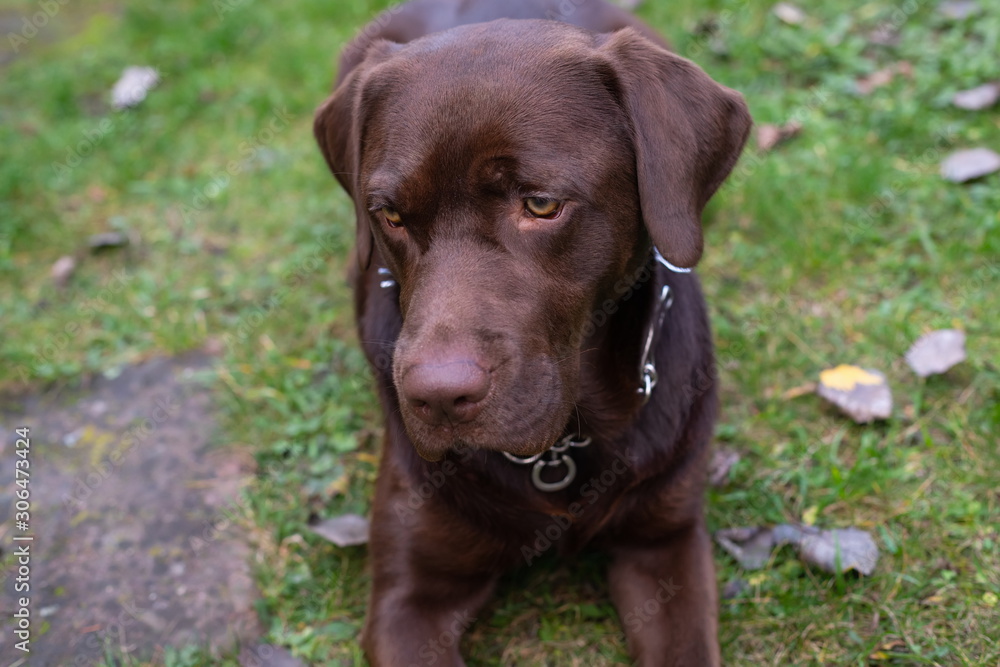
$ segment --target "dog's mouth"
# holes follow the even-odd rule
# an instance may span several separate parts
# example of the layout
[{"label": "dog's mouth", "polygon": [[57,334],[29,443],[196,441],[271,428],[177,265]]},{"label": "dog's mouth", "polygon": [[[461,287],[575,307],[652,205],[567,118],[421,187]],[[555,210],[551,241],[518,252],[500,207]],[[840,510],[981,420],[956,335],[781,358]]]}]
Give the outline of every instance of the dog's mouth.
[{"label": "dog's mouth", "polygon": [[404,412],[404,422],[411,440],[418,454],[423,458],[430,461],[439,461],[451,452],[471,451],[490,451],[503,452],[522,457],[528,457],[545,452],[553,446],[563,434],[564,427],[545,424],[533,429],[533,433],[519,432],[513,429],[503,434],[484,433],[474,425],[465,424],[430,427],[421,422],[414,424],[411,420],[407,420]]},{"label": "dog's mouth", "polygon": [[[467,450],[504,452],[522,457],[528,457],[547,451],[562,437],[573,410],[573,401],[562,398],[566,392],[564,384],[556,374],[545,377],[526,378],[514,384],[521,386],[504,389],[496,388],[485,401],[477,417],[468,421],[444,420],[440,423],[430,424],[420,418],[410,406],[404,403],[401,408],[405,428],[418,454],[426,460],[439,461],[450,452]],[[534,391],[524,391],[529,385]]]}]

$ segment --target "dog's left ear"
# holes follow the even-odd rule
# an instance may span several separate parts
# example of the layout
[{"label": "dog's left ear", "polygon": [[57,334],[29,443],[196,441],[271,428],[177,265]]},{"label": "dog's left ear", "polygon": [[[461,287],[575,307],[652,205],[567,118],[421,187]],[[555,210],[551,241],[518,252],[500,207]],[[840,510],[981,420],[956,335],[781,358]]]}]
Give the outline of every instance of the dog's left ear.
[{"label": "dog's left ear", "polygon": [[680,267],[693,267],[701,258],[703,247],[701,217],[704,207],[735,166],[750,131],[752,120],[742,95],[717,83],[695,64],[652,43],[633,29],[626,29],[599,37],[598,48],[610,61],[617,74],[622,101],[631,120],[637,163],[637,177],[643,218],[654,243],[671,263]]},{"label": "dog's left ear", "polygon": [[354,43],[347,48],[342,58],[335,91],[316,111],[314,119],[314,134],[321,151],[332,173],[355,202],[357,221],[356,256],[360,269],[365,270],[369,266],[373,250],[373,240],[368,213],[358,198],[361,152],[361,135],[367,112],[363,103],[363,92],[370,70],[399,48],[398,44],[385,40],[376,40],[367,44]]}]

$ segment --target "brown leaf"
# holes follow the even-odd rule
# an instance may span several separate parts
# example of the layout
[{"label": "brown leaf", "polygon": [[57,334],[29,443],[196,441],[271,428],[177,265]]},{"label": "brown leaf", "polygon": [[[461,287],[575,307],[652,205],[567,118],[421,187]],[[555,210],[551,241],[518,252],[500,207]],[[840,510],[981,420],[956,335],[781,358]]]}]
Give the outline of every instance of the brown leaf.
[{"label": "brown leaf", "polygon": [[858,80],[856,84],[858,92],[862,95],[868,95],[876,89],[889,84],[898,75],[906,76],[912,78],[912,65],[907,61],[902,61],[876,71],[869,75]]},{"label": "brown leaf", "polygon": [[772,11],[780,20],[789,25],[800,25],[806,20],[807,16],[803,10],[792,4],[785,2],[780,2],[773,6]]},{"label": "brown leaf", "polygon": [[357,546],[367,544],[369,537],[369,522],[366,518],[352,514],[346,514],[335,518],[328,519],[310,527],[313,532],[340,547]]},{"label": "brown leaf", "polygon": [[764,152],[770,151],[778,145],[798,135],[801,131],[803,126],[800,122],[795,121],[791,121],[781,126],[770,124],[763,124],[758,127],[757,134],[757,146],[759,151]]},{"label": "brown leaf", "polygon": [[977,87],[956,93],[953,98],[953,103],[956,107],[967,110],[980,110],[988,108],[994,105],[1000,98],[1000,83],[988,83]]},{"label": "brown leaf", "polygon": [[879,556],[878,547],[869,533],[855,528],[824,530],[807,526],[782,524],[772,528],[739,528],[720,530],[715,533],[715,540],[746,569],[761,569],[770,559],[772,550],[777,546],[790,545],[795,547],[802,561],[829,573],[845,572],[855,570],[864,575],[870,575],[876,567]]},{"label": "brown leaf", "polygon": [[886,419],[891,416],[893,403],[891,391],[885,376],[878,371],[847,365],[842,365],[822,372],[817,394],[833,404],[859,424],[869,423],[878,419]]},{"label": "brown leaf", "polygon": [[865,575],[872,575],[879,559],[879,550],[870,534],[865,531],[854,528],[827,530],[820,530],[804,528],[802,536],[797,545],[800,557],[803,561],[829,573],[845,572],[853,570]]},{"label": "brown leaf", "polygon": [[947,180],[958,183],[962,183],[988,175],[1000,170],[1000,155],[988,148],[976,148],[955,152],[948,156],[941,165],[941,175]]},{"label": "brown leaf", "polygon": [[58,287],[65,287],[68,283],[76,269],[77,263],[74,257],[70,256],[63,256],[54,263],[50,271],[51,278]]},{"label": "brown leaf", "polygon": [[959,330],[938,330],[925,335],[913,344],[905,356],[906,361],[913,371],[922,377],[944,373],[967,358],[965,348],[966,336],[964,332]]},{"label": "brown leaf", "polygon": [[817,383],[811,382],[787,390],[781,394],[782,400],[793,400],[805,395],[815,393],[818,387]]},{"label": "brown leaf", "polygon": [[733,528],[716,531],[714,536],[719,545],[738,561],[743,568],[750,570],[762,569],[770,559],[775,542],[772,529],[767,528]]},{"label": "brown leaf", "polygon": [[122,247],[128,245],[129,241],[128,236],[119,232],[107,232],[93,235],[89,238],[88,243],[92,250],[96,251],[106,249]]}]

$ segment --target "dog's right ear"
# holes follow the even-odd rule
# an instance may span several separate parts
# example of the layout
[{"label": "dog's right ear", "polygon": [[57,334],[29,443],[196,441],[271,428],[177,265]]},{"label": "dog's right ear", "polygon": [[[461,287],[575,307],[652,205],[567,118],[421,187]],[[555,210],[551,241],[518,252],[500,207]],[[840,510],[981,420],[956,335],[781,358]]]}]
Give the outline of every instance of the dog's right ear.
[{"label": "dog's right ear", "polygon": [[332,173],[354,201],[357,220],[356,252],[359,268],[364,271],[370,265],[373,248],[373,238],[368,214],[363,203],[358,201],[361,153],[360,148],[362,132],[366,119],[366,112],[363,106],[363,90],[372,67],[387,59],[401,45],[382,39],[365,44],[351,43],[342,54],[337,84],[333,93],[317,110],[314,117],[314,134],[321,151]]},{"label": "dog's right ear", "polygon": [[694,267],[702,256],[703,239],[701,221],[703,209],[736,164],[751,129],[752,120],[742,95],[715,82],[697,65],[656,45],[630,27],[614,33],[600,36],[600,48],[616,72],[623,104],[632,126],[637,163],[637,181],[643,217],[652,239],[667,260],[680,267]]}]

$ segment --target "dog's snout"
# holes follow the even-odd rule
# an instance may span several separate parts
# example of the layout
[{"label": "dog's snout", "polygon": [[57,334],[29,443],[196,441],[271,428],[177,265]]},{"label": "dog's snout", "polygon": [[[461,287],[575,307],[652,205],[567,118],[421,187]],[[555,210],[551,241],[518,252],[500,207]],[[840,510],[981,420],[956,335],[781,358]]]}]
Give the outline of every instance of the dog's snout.
[{"label": "dog's snout", "polygon": [[434,426],[470,422],[482,411],[482,403],[487,396],[491,386],[490,373],[475,359],[465,355],[451,356],[418,360],[406,370],[401,384],[402,396],[416,415],[427,424]]}]

